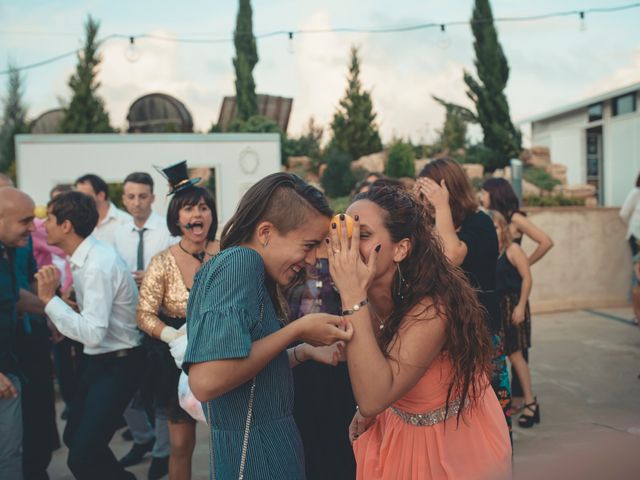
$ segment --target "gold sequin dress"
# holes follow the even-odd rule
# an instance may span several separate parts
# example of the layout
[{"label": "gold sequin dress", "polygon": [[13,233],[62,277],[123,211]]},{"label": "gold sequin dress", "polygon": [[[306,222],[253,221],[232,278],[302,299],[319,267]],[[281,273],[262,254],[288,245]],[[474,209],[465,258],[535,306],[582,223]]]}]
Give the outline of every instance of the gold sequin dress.
[{"label": "gold sequin dress", "polygon": [[176,366],[167,344],[151,336],[154,329],[157,335],[161,330],[158,326],[164,324],[179,329],[185,322],[189,293],[173,254],[167,248],[152,258],[140,287],[137,320],[139,328],[147,334],[145,341],[149,354],[149,371],[143,389],[145,400],[152,402],[156,408],[167,408],[167,418],[173,422],[192,421],[191,417],[178,405],[177,388],[180,371]]}]

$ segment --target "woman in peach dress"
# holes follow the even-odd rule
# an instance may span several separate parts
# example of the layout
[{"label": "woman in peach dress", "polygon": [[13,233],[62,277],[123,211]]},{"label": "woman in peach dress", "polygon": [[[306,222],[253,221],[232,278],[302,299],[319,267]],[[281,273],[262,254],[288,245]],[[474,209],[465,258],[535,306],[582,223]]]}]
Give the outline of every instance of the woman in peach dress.
[{"label": "woman in peach dress", "polygon": [[488,379],[492,349],[482,310],[463,272],[449,263],[427,221],[424,210],[411,196],[394,188],[382,187],[357,195],[347,212],[356,219],[352,239],[348,241],[344,219],[332,225],[329,256],[332,277],[341,294],[343,314],[355,329],[352,339],[346,346],[346,356],[354,394],[359,407],[350,428],[357,465],[357,479],[376,480],[463,479],[506,478],[511,475],[511,448],[506,421]]}]

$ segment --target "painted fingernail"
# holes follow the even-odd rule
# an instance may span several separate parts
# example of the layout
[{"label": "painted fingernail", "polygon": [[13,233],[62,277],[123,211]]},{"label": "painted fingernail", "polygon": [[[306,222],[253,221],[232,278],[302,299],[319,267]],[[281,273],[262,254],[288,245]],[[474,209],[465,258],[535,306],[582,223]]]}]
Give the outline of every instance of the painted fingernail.
[{"label": "painted fingernail", "polygon": [[336,223],[332,223],[332,229],[336,229],[337,226]]},{"label": "painted fingernail", "polygon": [[345,218],[345,215],[344,214],[340,214],[340,219],[342,222]]},{"label": "painted fingernail", "polygon": [[359,221],[359,215],[355,215],[354,219],[356,220],[354,221]]},{"label": "painted fingernail", "polygon": [[381,244],[380,244],[376,246],[375,249],[376,252],[379,252],[381,248]]}]

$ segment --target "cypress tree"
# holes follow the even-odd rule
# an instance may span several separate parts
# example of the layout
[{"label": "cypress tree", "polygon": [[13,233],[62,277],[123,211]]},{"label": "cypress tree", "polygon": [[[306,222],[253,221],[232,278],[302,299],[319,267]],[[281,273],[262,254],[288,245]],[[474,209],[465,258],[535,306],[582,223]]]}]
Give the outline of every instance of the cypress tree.
[{"label": "cypress tree", "polygon": [[255,84],[252,73],[254,68],[258,61],[258,56],[256,42],[252,28],[252,10],[250,0],[239,0],[239,7],[236,22],[236,29],[234,33],[234,43],[236,51],[236,56],[233,60],[236,76],[235,84],[236,90],[236,117],[242,120],[247,120],[251,117],[258,114],[257,96],[255,90]]},{"label": "cypress tree", "polygon": [[64,115],[61,125],[61,133],[108,133],[114,131],[109,122],[109,115],[105,109],[104,102],[97,94],[100,84],[96,79],[101,58],[97,51],[99,45],[96,39],[99,28],[99,22],[88,16],[85,26],[85,42],[83,50],[78,53],[78,62],[75,73],[70,77],[69,84],[72,91],[72,100],[64,110]]},{"label": "cypress tree", "polygon": [[0,128],[0,172],[15,172],[15,146],[14,139],[16,134],[28,133],[28,128],[26,118],[27,113],[23,103],[23,78],[15,67],[10,64],[8,68],[9,72],[7,84],[7,92],[6,96],[3,100],[3,114],[2,125]]},{"label": "cypress tree", "polygon": [[333,134],[331,145],[340,151],[348,154],[352,160],[356,160],[362,156],[382,150],[382,145],[377,126],[375,122],[376,115],[373,111],[373,107],[370,93],[363,89],[360,79],[360,61],[357,48],[352,46],[347,89],[344,96],[340,101],[338,109],[334,115],[331,127]]},{"label": "cypress tree", "polygon": [[509,106],[504,92],[509,76],[509,66],[498,38],[497,32],[494,25],[492,12],[489,0],[475,0],[471,23],[472,31],[475,39],[474,46],[476,57],[475,65],[477,70],[478,81],[465,70],[464,80],[468,88],[467,94],[475,104],[477,117],[484,134],[484,146],[495,153],[495,164],[487,166],[491,170],[508,165],[510,158],[517,158],[521,150],[521,134],[513,124],[510,117]]}]

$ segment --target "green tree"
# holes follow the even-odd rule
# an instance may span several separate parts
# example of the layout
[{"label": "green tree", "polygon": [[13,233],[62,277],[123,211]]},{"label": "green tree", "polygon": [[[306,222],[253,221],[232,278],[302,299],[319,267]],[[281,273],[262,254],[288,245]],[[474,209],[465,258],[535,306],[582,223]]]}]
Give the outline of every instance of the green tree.
[{"label": "green tree", "polygon": [[473,121],[474,117],[472,113],[462,107],[449,103],[433,95],[434,100],[440,104],[445,108],[446,112],[445,120],[442,129],[437,131],[438,136],[437,147],[442,151],[448,150],[450,152],[454,152],[467,146],[467,129],[468,123]]},{"label": "green tree", "polygon": [[23,79],[16,67],[10,64],[8,68],[9,72],[7,84],[7,92],[6,96],[3,100],[3,113],[2,124],[0,128],[0,171],[4,172],[15,173],[15,145],[14,140],[16,134],[28,133],[28,127],[26,117],[27,113],[26,108],[23,104]]},{"label": "green tree", "polygon": [[315,170],[319,167],[321,149],[321,145],[324,129],[320,126],[316,125],[315,120],[312,116],[308,122],[305,133],[296,138],[286,138],[285,142],[285,154],[287,157],[294,156],[305,156],[309,157]]},{"label": "green tree", "polygon": [[255,84],[252,73],[254,68],[258,61],[258,56],[256,42],[252,28],[252,10],[250,0],[239,0],[239,7],[236,22],[236,29],[234,33],[234,43],[236,51],[236,56],[233,60],[236,76],[235,84],[236,90],[236,116],[242,120],[246,120],[258,114],[257,96],[255,90]]},{"label": "green tree", "polygon": [[75,73],[70,77],[69,84],[72,91],[72,98],[69,104],[64,110],[64,115],[61,125],[61,133],[109,133],[114,131],[109,122],[109,115],[105,109],[104,101],[96,94],[100,84],[97,80],[98,66],[102,60],[98,52],[99,43],[96,39],[99,28],[99,22],[88,16],[85,26],[85,41],[83,50],[78,55],[78,62]]},{"label": "green tree", "polygon": [[350,167],[352,160],[349,155],[334,148],[329,148],[325,155],[324,162],[328,165],[322,177],[321,182],[327,196],[335,198],[349,195],[355,185],[355,179]]},{"label": "green tree", "polygon": [[390,148],[387,162],[384,173],[388,176],[394,178],[408,177],[415,178],[415,153],[412,145],[401,140],[395,140]]},{"label": "green tree", "polygon": [[511,122],[509,107],[504,91],[509,77],[509,65],[498,38],[497,32],[494,25],[492,12],[489,0],[475,0],[471,23],[472,31],[475,39],[474,46],[476,57],[475,65],[477,70],[478,81],[465,70],[464,80],[468,88],[467,94],[475,105],[477,119],[482,128],[484,137],[484,146],[495,153],[494,162],[487,166],[490,171],[508,165],[510,159],[519,157],[521,149],[521,134]]},{"label": "green tree", "polygon": [[370,93],[363,89],[360,79],[360,61],[357,48],[352,46],[347,89],[344,96],[340,101],[338,109],[334,115],[331,127],[333,134],[331,145],[340,151],[348,154],[355,161],[362,156],[382,150],[382,144],[375,120],[376,116],[374,112]]}]

